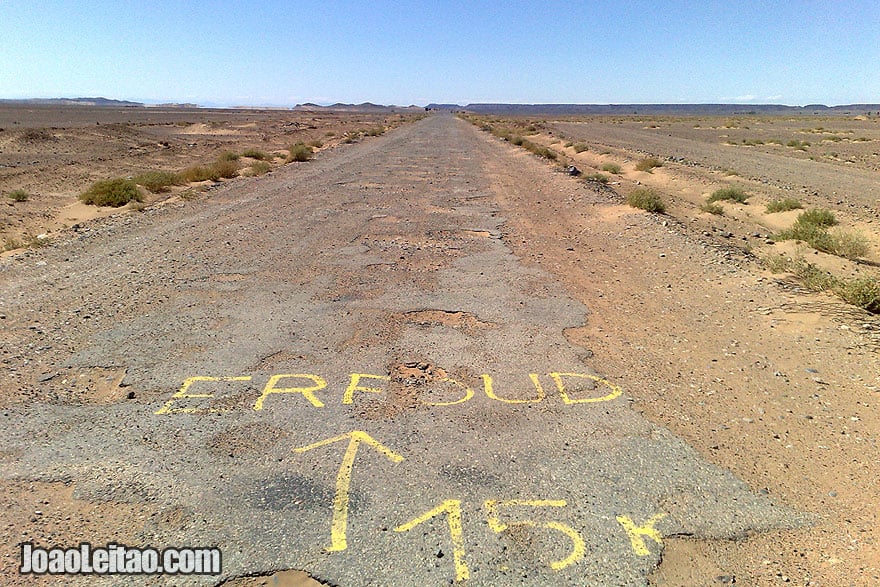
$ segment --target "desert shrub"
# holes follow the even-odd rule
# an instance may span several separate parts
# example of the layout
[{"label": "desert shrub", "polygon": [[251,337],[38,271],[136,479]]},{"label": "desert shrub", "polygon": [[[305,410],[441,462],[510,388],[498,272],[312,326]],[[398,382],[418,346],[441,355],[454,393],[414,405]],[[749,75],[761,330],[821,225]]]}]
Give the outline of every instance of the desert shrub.
[{"label": "desert shrub", "polygon": [[218,161],[237,161],[240,157],[238,154],[230,151],[223,151],[218,157]]},{"label": "desert shrub", "polygon": [[313,148],[305,143],[299,142],[289,147],[289,152],[288,161],[293,161],[302,162],[310,160],[313,155]]},{"label": "desert shrub", "polygon": [[796,220],[796,224],[807,225],[811,225],[819,227],[829,227],[838,224],[835,215],[830,210],[818,208],[814,208],[801,213]]},{"label": "desert shrub", "polygon": [[26,202],[29,198],[29,193],[22,189],[16,189],[6,195],[13,201],[16,202]]},{"label": "desert shrub", "polygon": [[266,173],[271,170],[271,166],[268,162],[262,161],[256,161],[243,173],[249,177],[262,175]]},{"label": "desert shrub", "polygon": [[792,198],[785,198],[780,200],[774,200],[767,204],[766,211],[768,213],[774,213],[788,211],[803,208],[802,204],[796,199]]},{"label": "desert shrub", "polygon": [[153,193],[168,192],[171,185],[178,185],[183,181],[179,174],[165,171],[148,171],[135,176],[131,179],[137,184],[142,186]]},{"label": "desert shrub", "polygon": [[637,162],[636,166],[636,170],[641,171],[651,172],[651,170],[657,167],[661,167],[663,164],[659,159],[652,157],[647,157]]},{"label": "desert shrub", "polygon": [[134,181],[122,178],[97,181],[87,190],[79,195],[79,199],[86,204],[102,206],[120,207],[132,201],[142,202],[142,197]]},{"label": "desert shrub", "polygon": [[550,160],[555,160],[557,157],[557,153],[551,149],[537,144],[523,138],[522,146],[534,154]]},{"label": "desert shrub", "polygon": [[621,170],[620,164],[612,163],[607,163],[602,166],[602,170],[614,174],[620,174]]},{"label": "desert shrub", "polygon": [[790,229],[784,230],[773,237],[776,241],[791,240],[796,240],[805,242],[818,251],[824,252],[853,260],[865,257],[869,251],[868,239],[863,234],[856,232],[851,232],[838,229],[829,232],[828,227],[836,225],[837,221],[832,212],[822,209],[812,209],[800,214],[798,218]]},{"label": "desert shrub", "polygon": [[774,255],[762,260],[764,264],[772,273],[778,273],[787,272],[796,275],[806,287],[814,291],[826,291],[831,289],[838,284],[838,280],[830,273],[819,268],[815,264],[808,263],[801,258],[792,258],[782,255]]},{"label": "desert shrub", "polygon": [[320,140],[313,140],[308,143],[308,145],[316,149],[321,149],[324,145],[324,143]]},{"label": "desert shrub", "polygon": [[708,203],[711,203],[724,200],[725,201],[732,201],[738,203],[746,203],[748,196],[741,188],[735,187],[728,187],[719,189],[712,193],[708,199]]},{"label": "desert shrub", "polygon": [[835,293],[845,301],[875,314],[880,314],[880,283],[876,278],[864,277],[844,281],[837,284],[834,288]]},{"label": "desert shrub", "polygon": [[574,149],[576,153],[581,153],[585,151],[589,150],[589,148],[587,144],[580,142],[582,143],[577,143],[573,145],[573,149]]},{"label": "desert shrub", "polygon": [[381,127],[375,127],[371,128],[364,132],[369,136],[379,136],[385,133],[385,128],[380,126]]},{"label": "desert shrub", "polygon": [[793,240],[802,241],[807,243],[816,250],[828,250],[832,246],[830,234],[824,227],[806,223],[795,222],[793,226],[789,229],[781,231],[773,237],[777,241]]},{"label": "desert shrub", "polygon": [[832,229],[829,233],[829,242],[827,250],[824,251],[847,259],[854,260],[866,257],[869,251],[868,239],[862,233],[845,231],[840,229]]},{"label": "desert shrub", "polygon": [[592,173],[594,174],[587,175],[583,178],[589,181],[600,182],[598,183],[607,184],[609,181],[609,177],[601,173]]},{"label": "desert shrub", "polygon": [[237,176],[240,166],[237,159],[229,160],[231,159],[220,159],[211,166],[220,178],[232,178]]},{"label": "desert shrub", "polygon": [[810,143],[806,141],[794,140],[790,140],[787,144],[788,147],[791,147],[797,150],[801,150],[805,151],[808,146],[809,148]]},{"label": "desert shrub", "polygon": [[188,183],[194,182],[211,181],[217,181],[221,178],[218,172],[213,166],[207,166],[198,165],[185,168],[179,175]]},{"label": "desert shrub", "polygon": [[242,156],[254,159],[260,161],[266,160],[269,156],[264,152],[258,149],[254,148],[250,148],[242,151]]},{"label": "desert shrub", "polygon": [[654,212],[661,213],[665,212],[665,205],[658,193],[650,189],[636,189],[627,196],[627,202],[630,206],[650,212]]},{"label": "desert shrub", "polygon": [[342,141],[347,144],[355,143],[359,140],[361,136],[360,132],[356,131],[351,131],[346,133],[345,132],[345,137]]},{"label": "desert shrub", "polygon": [[524,141],[523,137],[517,135],[513,135],[509,137],[509,141],[513,144],[517,146],[522,146]]},{"label": "desert shrub", "polygon": [[700,210],[704,212],[710,213],[716,215],[724,215],[724,208],[720,205],[708,202],[700,206]]}]

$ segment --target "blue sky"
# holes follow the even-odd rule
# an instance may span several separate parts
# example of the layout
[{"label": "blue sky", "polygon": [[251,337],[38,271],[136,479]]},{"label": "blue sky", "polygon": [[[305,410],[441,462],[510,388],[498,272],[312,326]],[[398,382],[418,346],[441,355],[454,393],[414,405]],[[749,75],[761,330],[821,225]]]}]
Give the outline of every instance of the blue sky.
[{"label": "blue sky", "polygon": [[880,1],[606,1],[580,2],[386,1],[361,2],[245,0],[211,2],[0,0],[0,27],[4,37],[0,53],[0,98],[101,96],[151,102],[194,102],[204,105],[291,105],[304,102],[370,102],[404,105],[434,102],[592,103],[704,103],[708,102],[810,104],[880,103]]}]

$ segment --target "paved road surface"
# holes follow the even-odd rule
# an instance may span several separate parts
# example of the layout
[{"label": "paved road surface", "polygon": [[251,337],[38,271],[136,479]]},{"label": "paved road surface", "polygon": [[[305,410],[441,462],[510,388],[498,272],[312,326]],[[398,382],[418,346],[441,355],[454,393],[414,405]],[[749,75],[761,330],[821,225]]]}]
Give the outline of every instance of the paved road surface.
[{"label": "paved road surface", "polygon": [[263,178],[231,182],[203,200],[110,221],[67,243],[2,267],[0,290],[7,392],[27,399],[6,407],[0,441],[3,481],[28,480],[72,483],[77,499],[129,504],[155,513],[176,511],[181,522],[137,529],[144,545],[219,545],[223,550],[224,576],[191,580],[193,584],[214,584],[225,577],[298,568],[335,585],[439,585],[461,580],[473,585],[644,585],[667,536],[730,537],[797,524],[800,516],[751,491],[732,475],[709,464],[669,432],[642,419],[627,404],[627,380],[607,380],[585,350],[567,343],[562,330],[585,322],[586,308],[566,296],[551,276],[521,264],[500,238],[505,212],[496,207],[486,165],[503,170],[517,164],[502,147],[455,117],[437,115],[378,139],[328,152],[308,164],[288,166]]}]

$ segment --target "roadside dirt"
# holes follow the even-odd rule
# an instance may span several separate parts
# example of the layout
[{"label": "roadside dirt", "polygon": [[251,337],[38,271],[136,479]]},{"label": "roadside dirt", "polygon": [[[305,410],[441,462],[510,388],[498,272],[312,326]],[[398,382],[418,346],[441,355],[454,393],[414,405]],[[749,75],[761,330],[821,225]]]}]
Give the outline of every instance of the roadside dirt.
[{"label": "roadside dirt", "polygon": [[[559,286],[589,310],[584,324],[565,330],[566,338],[611,381],[620,381],[635,410],[672,431],[710,462],[732,472],[756,492],[810,514],[815,523],[806,529],[707,541],[680,536],[664,539],[662,562],[649,580],[655,586],[754,585],[866,586],[880,583],[880,549],[877,505],[880,501],[880,409],[880,319],[827,295],[810,293],[789,277],[765,272],[743,245],[775,247],[746,220],[689,213],[723,179],[714,165],[669,164],[649,175],[627,170],[610,187],[574,178],[529,153],[456,120],[467,141],[479,144],[489,196],[451,176],[448,200],[413,212],[417,196],[408,181],[428,177],[436,162],[428,157],[385,185],[372,176],[370,145],[353,146],[349,153],[328,153],[321,170],[350,166],[362,175],[357,182],[334,185],[334,208],[325,207],[331,190],[298,168],[280,178],[237,179],[199,201],[178,201],[144,215],[85,222],[85,232],[64,234],[47,249],[19,252],[2,260],[5,298],[0,298],[3,331],[1,405],[8,410],[40,402],[57,408],[144,402],[148,408],[167,399],[169,392],[152,378],[159,369],[183,369],[219,338],[262,344],[267,337],[250,331],[247,308],[272,307],[267,323],[290,325],[289,331],[268,335],[293,348],[267,354],[254,364],[261,370],[369,351],[379,341],[386,342],[405,325],[426,329],[444,328],[471,341],[496,334],[497,319],[433,306],[387,316],[363,307],[346,339],[320,347],[303,336],[300,349],[288,341],[306,326],[275,318],[289,308],[257,286],[261,279],[292,299],[311,286],[321,304],[372,302],[378,285],[390,281],[434,291],[439,269],[454,267],[466,239],[501,239],[521,261],[554,276],[528,284],[536,301]],[[28,538],[43,543],[75,544],[84,523],[95,541],[137,540],[138,532],[155,528],[187,538],[209,523],[190,510],[155,510],[94,498],[60,475],[52,482],[3,481],[2,540],[8,546]],[[315,230],[284,239],[286,224],[261,202],[271,197],[307,227],[346,222],[360,232],[354,209],[371,228],[337,251],[340,259],[366,252],[375,256],[366,272],[345,275],[316,259],[300,259],[293,247],[322,241]],[[82,369],[69,361],[119,324],[126,324],[132,364],[128,371],[101,355],[102,369]],[[567,155],[581,167],[614,161],[626,166],[643,154],[600,132],[602,125],[572,139],[591,141],[590,152]],[[447,235],[435,220],[473,196],[491,202],[501,229],[481,226]],[[668,216],[647,214],[624,205],[622,195],[639,184],[664,188],[673,202]],[[265,425],[246,442],[236,440],[244,427],[218,439],[212,450],[231,459],[284,435],[281,429]],[[430,362],[394,357],[387,365],[392,390],[404,388],[407,379],[446,376]],[[835,207],[849,224],[871,227],[876,224],[867,199]],[[190,431],[177,430],[165,439],[145,429],[142,442],[166,448],[184,442]],[[129,169],[96,160],[97,171],[85,171],[91,160],[84,155],[82,174],[119,175]],[[814,205],[832,205],[832,195],[811,187],[802,197]],[[150,357],[131,351],[153,339],[169,342]],[[217,364],[240,362],[235,348],[219,345]],[[296,273],[284,262],[261,267],[259,262],[284,254],[296,256]],[[400,407],[391,402],[361,418],[386,419]],[[17,553],[6,547],[1,569],[11,574]],[[291,202],[290,192],[300,185],[321,186]],[[214,137],[204,157],[233,144]],[[447,156],[463,163],[474,155],[448,147]],[[761,186],[784,184],[785,161],[772,159],[784,171]],[[240,309],[228,320],[216,309],[226,303]],[[775,196],[749,183],[758,203]],[[147,381],[130,398],[129,380]],[[295,585],[306,577],[293,573],[282,577]],[[46,442],[71,431],[50,429]],[[873,265],[856,265],[851,271],[873,272]],[[2,454],[7,463],[20,459],[21,454]],[[228,584],[259,584],[265,577]],[[204,340],[186,338],[203,328]],[[739,177],[750,177],[743,159]],[[139,488],[133,475],[125,487]]]},{"label": "roadside dirt", "polygon": [[[247,149],[255,149],[268,154],[267,162],[273,167],[283,164],[289,146],[299,141],[321,146],[315,150],[331,148],[345,141],[362,140],[420,116],[418,112],[404,109],[399,112],[294,112],[289,110],[165,108],[161,107],[129,108],[77,106],[63,107],[30,105],[0,107],[0,253],[25,246],[42,246],[59,231],[87,220],[103,217],[141,207],[133,203],[121,209],[84,205],[76,197],[95,181],[119,177],[128,177],[150,171],[178,171],[191,166],[209,164],[225,151],[240,154]],[[197,193],[211,184],[204,183],[173,187],[169,193],[152,193],[142,190],[146,205],[164,202],[186,190]],[[14,201],[7,196],[15,190],[23,190],[28,194],[27,201]],[[254,160],[242,158],[240,173],[245,174]],[[49,238],[36,239],[39,234]]]},{"label": "roadside dirt", "polygon": [[[512,145],[510,154],[522,160],[518,169],[491,169],[507,214],[506,239],[516,253],[560,277],[571,295],[592,309],[585,327],[567,332],[570,340],[587,348],[615,376],[627,375],[638,410],[684,438],[708,459],[735,472],[752,486],[816,514],[816,525],[808,530],[709,543],[677,539],[667,542],[663,563],[653,577],[654,585],[874,585],[880,578],[880,547],[876,530],[880,492],[877,445],[880,329],[878,318],[827,295],[809,293],[790,277],[769,274],[743,248],[743,242],[774,248],[751,234],[755,226],[698,214],[696,203],[723,182],[714,169],[669,164],[651,174],[626,170],[611,187],[623,194],[639,185],[657,186],[673,202],[669,216],[650,215],[624,205],[621,197],[596,184],[576,190],[574,178],[540,171],[554,168]],[[567,140],[590,140],[590,153],[569,156],[587,172],[610,161],[629,166],[648,153],[625,149],[616,141],[615,126],[592,125],[592,133],[568,134]],[[864,198],[843,201],[809,187],[810,176],[802,177],[813,203],[837,210],[851,222],[873,227],[876,211]],[[505,198],[523,184],[535,185],[533,198]],[[717,235],[721,230],[735,231],[742,242],[731,247],[731,238]],[[853,266],[852,271],[875,274],[872,265]],[[773,160],[781,175],[788,172],[782,159]],[[549,145],[556,139],[547,135],[542,142]]]}]

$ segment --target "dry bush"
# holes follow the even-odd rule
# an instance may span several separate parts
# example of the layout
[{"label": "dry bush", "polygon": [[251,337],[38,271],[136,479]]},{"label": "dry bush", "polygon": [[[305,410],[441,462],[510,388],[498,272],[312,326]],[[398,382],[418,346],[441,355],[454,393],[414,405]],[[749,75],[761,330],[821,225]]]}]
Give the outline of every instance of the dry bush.
[{"label": "dry bush", "polygon": [[129,179],[117,178],[118,179],[103,180],[93,183],[89,189],[79,195],[79,199],[84,203],[93,205],[102,206],[120,207],[132,201],[140,202],[143,199],[134,181]]},{"label": "dry bush", "polygon": [[636,189],[627,196],[627,202],[630,206],[650,212],[665,213],[665,205],[659,194],[653,190],[649,189]]},{"label": "dry bush", "polygon": [[663,165],[661,161],[654,157],[647,157],[637,162],[635,167],[637,171],[650,172],[655,168]]}]

